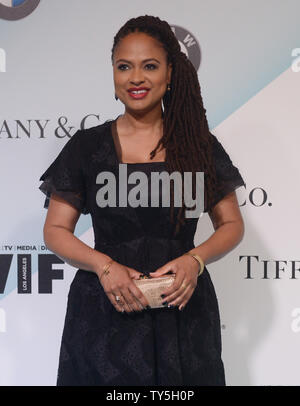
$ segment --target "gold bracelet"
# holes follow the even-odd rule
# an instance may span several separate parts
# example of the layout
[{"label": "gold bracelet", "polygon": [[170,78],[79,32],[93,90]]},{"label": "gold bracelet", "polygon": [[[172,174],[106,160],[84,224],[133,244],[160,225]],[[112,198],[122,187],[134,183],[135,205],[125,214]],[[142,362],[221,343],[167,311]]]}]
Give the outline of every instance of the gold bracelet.
[{"label": "gold bracelet", "polygon": [[104,274],[107,275],[111,272],[108,269],[114,260],[112,258],[111,261],[110,259],[106,265],[105,263],[105,266],[103,268],[104,270],[99,279],[100,281],[101,279]]},{"label": "gold bracelet", "polygon": [[204,262],[201,257],[195,254],[193,254],[189,252],[188,252],[183,255],[189,255],[196,259],[198,261],[199,265],[199,269],[198,276],[199,276],[203,273],[204,269]]}]

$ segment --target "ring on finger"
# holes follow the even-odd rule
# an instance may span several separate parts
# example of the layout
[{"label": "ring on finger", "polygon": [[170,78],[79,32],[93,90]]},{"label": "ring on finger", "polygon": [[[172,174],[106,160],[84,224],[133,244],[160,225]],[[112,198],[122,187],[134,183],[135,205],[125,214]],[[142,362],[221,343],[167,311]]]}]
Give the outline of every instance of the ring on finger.
[{"label": "ring on finger", "polygon": [[119,295],[117,300],[117,298],[116,297],[116,301],[118,305],[123,306],[124,305],[124,301],[120,299]]},{"label": "ring on finger", "polygon": [[119,305],[121,307],[125,306],[124,305],[124,302],[119,295],[116,295],[115,298],[115,300],[118,306]]}]

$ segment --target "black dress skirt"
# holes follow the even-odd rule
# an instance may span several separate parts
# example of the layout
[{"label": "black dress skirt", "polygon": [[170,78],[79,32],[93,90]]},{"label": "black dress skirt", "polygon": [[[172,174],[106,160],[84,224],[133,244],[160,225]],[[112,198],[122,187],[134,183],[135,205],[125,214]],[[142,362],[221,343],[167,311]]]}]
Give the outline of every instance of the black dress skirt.
[{"label": "black dress skirt", "polygon": [[[87,386],[124,385],[132,386],[147,385],[225,385],[224,367],[221,356],[221,329],[217,296],[206,266],[191,297],[182,312],[177,307],[152,309],[129,313],[120,313],[115,309],[106,295],[96,273],[78,269],[70,286],[64,327],[61,342],[57,380],[57,385]],[[195,247],[193,242],[198,218],[188,218],[177,237],[173,237],[174,225],[170,220],[169,207],[101,207],[97,193],[103,184],[98,174],[106,170],[119,178],[119,162],[113,137],[114,119],[89,129],[77,131],[65,145],[57,157],[40,178],[40,190],[46,194],[44,208],[48,208],[49,198],[53,191],[79,209],[81,213],[91,215],[95,238],[94,249],[106,254],[118,262],[145,274],[153,271]],[[222,199],[226,194],[245,184],[238,170],[216,137],[212,135],[214,140],[214,149],[218,179],[222,187],[215,203]],[[148,179],[152,172],[162,172],[165,168],[165,162],[127,164],[127,173],[142,171]],[[134,185],[128,185],[128,193]]]}]

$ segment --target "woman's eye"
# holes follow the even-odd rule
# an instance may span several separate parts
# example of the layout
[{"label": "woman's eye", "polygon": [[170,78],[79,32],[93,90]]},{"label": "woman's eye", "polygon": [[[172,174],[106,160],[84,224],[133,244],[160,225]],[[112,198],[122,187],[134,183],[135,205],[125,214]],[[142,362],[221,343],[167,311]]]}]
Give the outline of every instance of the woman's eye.
[{"label": "woman's eye", "polygon": [[124,69],[128,66],[126,64],[122,64],[118,66],[118,69],[121,70],[126,70]]},{"label": "woman's eye", "polygon": [[[154,64],[148,64],[144,66],[146,67],[145,68],[148,70],[154,70],[158,67]],[[129,65],[124,64],[122,64],[118,66],[118,69],[122,71],[127,70],[128,66]]]},{"label": "woman's eye", "polygon": [[157,68],[158,67],[154,64],[147,64],[146,67],[150,69],[148,70],[153,70]]}]

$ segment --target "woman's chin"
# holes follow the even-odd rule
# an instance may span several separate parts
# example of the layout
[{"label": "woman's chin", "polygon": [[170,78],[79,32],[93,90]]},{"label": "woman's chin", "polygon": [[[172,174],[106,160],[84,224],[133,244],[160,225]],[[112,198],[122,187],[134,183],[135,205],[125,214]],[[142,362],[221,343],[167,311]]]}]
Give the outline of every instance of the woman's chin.
[{"label": "woman's chin", "polygon": [[125,110],[129,113],[136,115],[144,115],[157,109],[161,109],[161,103],[157,103],[153,104],[154,103],[148,104],[149,103],[143,105],[141,104],[139,105],[138,103],[134,105],[131,103],[129,104],[125,104]]}]

